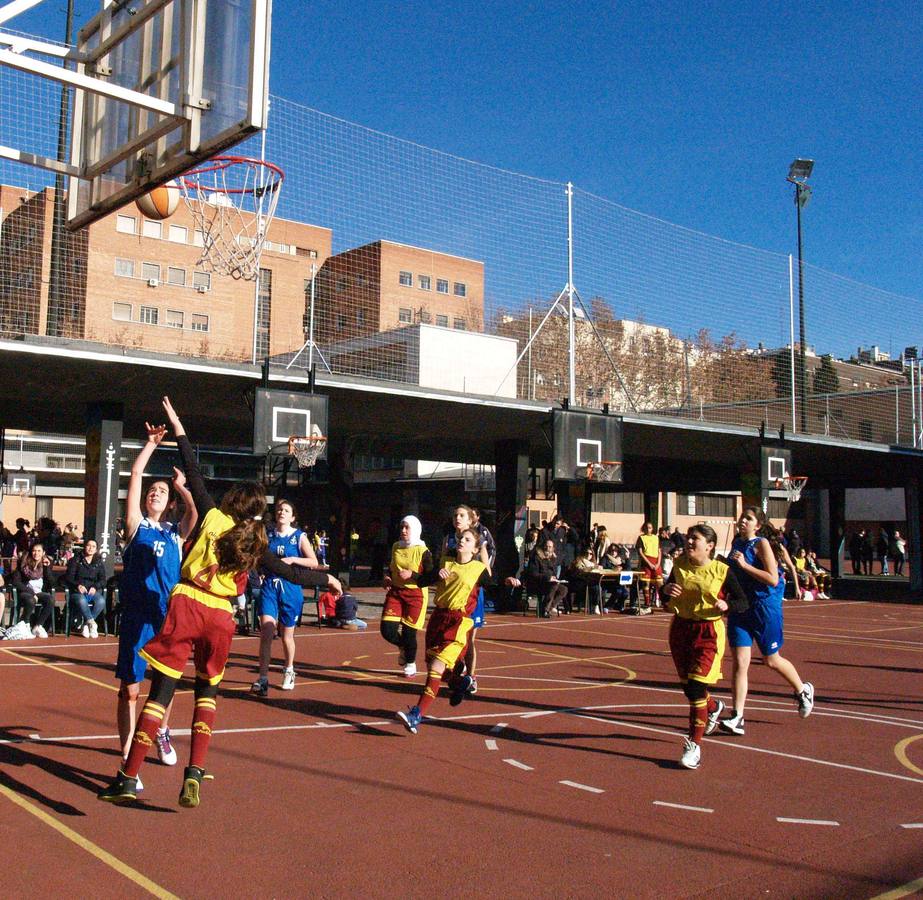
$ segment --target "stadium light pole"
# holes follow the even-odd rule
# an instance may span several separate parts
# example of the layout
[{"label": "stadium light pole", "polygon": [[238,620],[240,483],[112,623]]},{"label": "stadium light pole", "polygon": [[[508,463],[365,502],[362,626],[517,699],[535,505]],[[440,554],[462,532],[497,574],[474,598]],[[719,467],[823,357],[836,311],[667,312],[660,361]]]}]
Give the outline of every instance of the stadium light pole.
[{"label": "stadium light pole", "polygon": [[795,186],[794,200],[796,205],[798,258],[799,312],[799,369],[800,425],[802,433],[807,432],[806,396],[806,371],[805,350],[806,344],[805,323],[802,232],[801,212],[810,200],[812,189],[807,180],[811,175],[814,164],[814,160],[797,158],[791,164],[787,180]]}]

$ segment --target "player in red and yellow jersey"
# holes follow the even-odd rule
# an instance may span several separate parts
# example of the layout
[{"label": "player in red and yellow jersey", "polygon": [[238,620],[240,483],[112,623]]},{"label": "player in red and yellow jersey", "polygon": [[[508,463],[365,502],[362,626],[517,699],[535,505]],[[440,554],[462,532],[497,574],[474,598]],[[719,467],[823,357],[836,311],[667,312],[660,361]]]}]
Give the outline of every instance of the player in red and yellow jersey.
[{"label": "player in red and yellow jersey", "polygon": [[429,577],[434,565],[432,556],[421,537],[422,525],[417,517],[409,515],[401,520],[400,539],[392,547],[389,577],[385,580],[388,587],[379,631],[385,640],[400,648],[399,663],[405,676],[412,679],[416,674],[417,632],[423,628],[428,602],[428,589],[417,584],[421,576],[425,579]]},{"label": "player in red and yellow jersey", "polygon": [[689,733],[684,743],[681,765],[691,769],[697,768],[700,762],[702,736],[715,730],[723,704],[709,696],[708,686],[717,683],[721,676],[721,662],[725,649],[726,631],[723,615],[731,608],[736,612],[744,611],[748,605],[746,596],[726,561],[713,558],[718,535],[710,526],[700,523],[689,528],[686,539],[686,550],[675,562],[670,578],[663,591],[668,606],[675,614],[670,627],[669,641],[672,658],[690,706]]},{"label": "player in red and yellow jersey", "polygon": [[478,590],[490,579],[490,567],[476,557],[481,546],[479,537],[472,529],[467,529],[459,535],[455,560],[443,559],[442,566],[432,577],[439,579],[434,594],[434,610],[426,630],[428,672],[426,684],[417,704],[396,714],[410,732],[415,734],[424,716],[436,697],[443,679],[447,679],[451,692],[450,704],[457,705],[464,697],[471,684],[471,675],[455,675],[453,668],[460,657],[465,653],[473,623],[471,616],[477,601]]},{"label": "player in red and yellow jersey", "polygon": [[323,572],[287,565],[270,553],[263,518],[266,513],[265,488],[254,482],[235,483],[225,494],[219,508],[208,493],[185,429],[167,397],[162,404],[175,434],[191,496],[199,517],[181,567],[181,580],[172,590],[167,614],[159,633],[139,651],[153,668],[151,688],[135,730],[127,760],[111,784],[97,795],[100,800],[121,804],[136,800],[138,775],[191,653],[195,663],[195,697],[189,765],[185,768],[180,806],[198,806],[205,759],[215,719],[218,686],[223,676],[235,627],[231,601],[244,591],[248,571],[262,566],[273,574],[304,586],[323,586],[341,593],[339,581]]},{"label": "player in red and yellow jersey", "polygon": [[659,536],[654,533],[654,527],[652,522],[648,521],[643,524],[641,533],[636,543],[639,560],[639,583],[643,596],[643,609],[649,612],[653,601],[658,607],[660,603],[658,590],[663,584],[662,556]]}]

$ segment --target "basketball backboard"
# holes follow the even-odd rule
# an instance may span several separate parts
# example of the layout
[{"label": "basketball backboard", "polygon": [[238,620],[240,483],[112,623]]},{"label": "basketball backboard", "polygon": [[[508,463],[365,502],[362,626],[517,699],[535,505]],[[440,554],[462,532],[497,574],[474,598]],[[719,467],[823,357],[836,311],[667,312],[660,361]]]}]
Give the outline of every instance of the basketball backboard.
[{"label": "basketball backboard", "polygon": [[[328,399],[326,395],[279,391],[260,388],[255,393],[253,451],[257,456],[270,454],[281,456],[288,454],[288,439],[292,436],[328,436]],[[318,458],[326,459],[326,446]]]},{"label": "basketball backboard", "polygon": [[761,461],[760,470],[761,490],[764,497],[768,496],[769,492],[777,490],[777,482],[792,474],[791,468],[792,464],[792,451],[786,448],[769,446],[762,446],[761,451]]},{"label": "basketball backboard", "polygon": [[622,461],[622,421],[620,417],[594,413],[577,412],[569,410],[552,410],[553,480],[573,481],[586,479],[588,464],[612,461]]},{"label": "basketball backboard", "polygon": [[8,495],[14,495],[22,497],[31,496],[34,494],[36,481],[36,477],[34,473],[28,473],[20,470],[15,472],[11,471],[6,473],[6,482],[4,486],[4,492]]},{"label": "basketball backboard", "polygon": [[[68,86],[71,157],[41,155],[22,145],[27,138],[17,135],[20,146],[0,146],[0,156],[68,176],[68,227],[75,229],[85,226],[265,127],[267,119],[271,0],[100,0],[100,12],[79,31],[75,48],[0,29],[0,67]],[[0,26],[45,0],[0,0]]]}]

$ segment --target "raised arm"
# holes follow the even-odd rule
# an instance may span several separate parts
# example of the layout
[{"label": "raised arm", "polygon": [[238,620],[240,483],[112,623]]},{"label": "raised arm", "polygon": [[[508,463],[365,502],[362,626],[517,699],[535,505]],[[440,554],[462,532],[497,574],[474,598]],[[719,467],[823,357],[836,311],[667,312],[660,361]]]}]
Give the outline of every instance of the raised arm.
[{"label": "raised arm", "polygon": [[125,533],[126,542],[132,538],[137,530],[144,515],[141,504],[142,487],[144,474],[148,462],[156,449],[163,439],[166,433],[166,426],[162,424],[154,426],[146,422],[147,441],[138,454],[132,466],[126,500]]},{"label": "raised arm", "polygon": [[165,396],[162,402],[166,414],[175,434],[188,489],[191,495],[193,503],[199,517],[203,518],[206,513],[216,505],[206,489],[194,452],[186,434],[185,429],[169,398]]},{"label": "raised arm", "polygon": [[192,496],[186,485],[186,477],[182,470],[174,467],[173,487],[184,504],[184,515],[179,524],[179,534],[182,539],[187,538],[192,532],[198,520],[198,513]]}]

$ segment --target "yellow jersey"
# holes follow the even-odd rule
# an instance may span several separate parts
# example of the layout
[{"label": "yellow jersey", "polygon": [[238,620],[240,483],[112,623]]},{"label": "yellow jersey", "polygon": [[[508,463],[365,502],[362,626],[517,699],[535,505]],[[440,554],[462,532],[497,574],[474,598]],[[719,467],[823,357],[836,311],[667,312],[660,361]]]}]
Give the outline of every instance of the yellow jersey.
[{"label": "yellow jersey", "polygon": [[671,580],[682,588],[682,592],[679,597],[668,599],[667,606],[681,618],[701,621],[718,619],[724,614],[716,606],[717,599],[724,599],[724,587],[729,571],[728,564],[716,558],[699,567],[693,566],[684,555],[677,559],[672,570]]},{"label": "yellow jersey", "polygon": [[434,604],[436,608],[461,611],[467,613],[473,611],[477,596],[477,591],[482,575],[486,570],[485,564],[476,558],[466,563],[459,563],[453,559],[444,558],[440,567],[449,570],[450,574],[446,581],[438,583],[435,589]]}]

